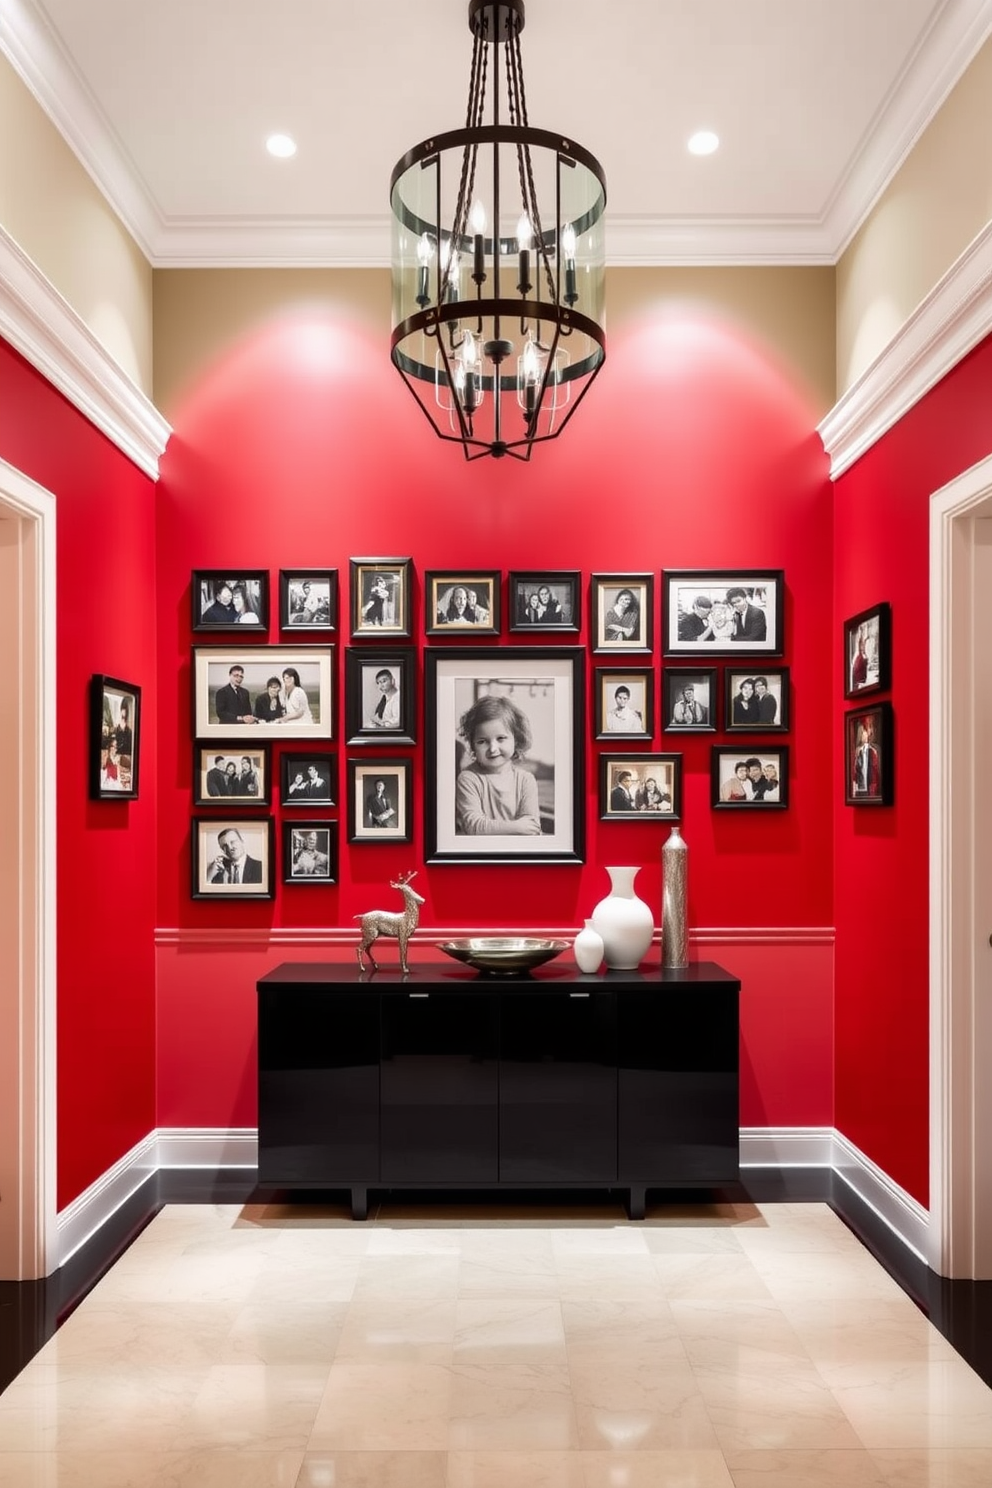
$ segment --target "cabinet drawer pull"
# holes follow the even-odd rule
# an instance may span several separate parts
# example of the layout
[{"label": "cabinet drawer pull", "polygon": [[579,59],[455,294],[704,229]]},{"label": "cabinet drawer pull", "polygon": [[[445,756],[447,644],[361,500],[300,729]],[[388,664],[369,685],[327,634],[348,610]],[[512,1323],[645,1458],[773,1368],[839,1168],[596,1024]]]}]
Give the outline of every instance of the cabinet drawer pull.
[{"label": "cabinet drawer pull", "polygon": [[429,993],[425,992],[412,992],[408,994],[410,998],[419,998],[426,999],[429,997]]},{"label": "cabinet drawer pull", "polygon": [[591,994],[587,991],[569,992],[570,998],[578,999],[579,998],[583,998],[588,999]]}]

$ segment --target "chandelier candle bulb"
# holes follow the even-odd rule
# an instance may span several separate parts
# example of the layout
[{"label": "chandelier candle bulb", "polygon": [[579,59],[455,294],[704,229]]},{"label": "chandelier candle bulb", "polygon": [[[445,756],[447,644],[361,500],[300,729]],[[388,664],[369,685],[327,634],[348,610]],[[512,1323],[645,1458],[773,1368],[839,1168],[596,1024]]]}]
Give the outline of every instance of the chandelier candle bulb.
[{"label": "chandelier candle bulb", "polygon": [[486,215],[485,210],[481,202],[477,200],[474,204],[471,213],[471,224],[473,228],[473,281],[480,286],[486,279],[484,245],[484,235],[486,224]]},{"label": "chandelier candle bulb", "polygon": [[429,270],[434,251],[432,242],[425,232],[420,238],[417,246],[418,268],[418,284],[417,303],[424,307],[430,302],[429,285]]},{"label": "chandelier candle bulb", "polygon": [[565,269],[565,299],[568,304],[574,304],[577,299],[575,254],[576,250],[576,235],[572,223],[566,223],[562,229],[561,238]]},{"label": "chandelier candle bulb", "polygon": [[532,287],[530,280],[530,262],[531,228],[529,219],[524,213],[519,220],[517,230],[518,254],[518,278],[517,289],[521,295],[526,295]]},{"label": "chandelier candle bulb", "polygon": [[663,894],[662,915],[662,963],[665,968],[680,969],[688,967],[687,891],[688,847],[681,835],[678,826],[673,825],[662,850]]}]

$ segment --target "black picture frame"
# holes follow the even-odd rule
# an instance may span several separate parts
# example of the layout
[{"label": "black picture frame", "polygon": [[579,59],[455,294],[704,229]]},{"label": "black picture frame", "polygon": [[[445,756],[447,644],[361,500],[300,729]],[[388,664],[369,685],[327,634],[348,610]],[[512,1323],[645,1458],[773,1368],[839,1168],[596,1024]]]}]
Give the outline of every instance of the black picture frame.
[{"label": "black picture frame", "polygon": [[441,636],[465,639],[500,635],[502,571],[464,568],[451,570],[427,570],[424,576],[424,600],[425,634],[432,637]]},{"label": "black picture frame", "polygon": [[[665,667],[662,671],[662,731],[673,733],[711,733],[716,731],[718,719],[718,672],[716,668],[685,667],[681,668]],[[691,697],[685,697],[686,689],[691,689]]]},{"label": "black picture frame", "polygon": [[[787,807],[789,802],[788,745],[752,744],[745,746],[713,746],[711,752],[711,805],[713,809],[739,811],[747,809],[762,811]],[[777,783],[773,788],[761,782],[768,779],[768,768],[774,768]],[[756,787],[760,788],[757,797],[752,794]],[[761,776],[753,775],[756,767]],[[742,766],[745,774],[739,773]]]},{"label": "black picture frame", "polygon": [[338,623],[338,572],[337,568],[309,569],[280,569],[279,630],[297,633],[334,632]]},{"label": "black picture frame", "polygon": [[653,647],[654,595],[654,576],[650,573],[593,573],[590,585],[590,611],[593,651],[597,654],[649,654]]},{"label": "black picture frame", "polygon": [[[856,807],[891,806],[894,801],[894,714],[890,701],[879,701],[844,713],[845,804]],[[862,744],[867,745],[868,755],[863,754]],[[862,738],[862,731],[867,729],[867,739]]]},{"label": "black picture frame", "polygon": [[[382,650],[348,647],[345,653],[345,731],[348,744],[382,746],[382,742],[411,744],[416,742],[415,652],[413,648]],[[392,677],[392,690],[384,690],[379,681],[388,672]]]},{"label": "black picture frame", "polygon": [[[720,655],[780,657],[784,651],[784,570],[743,567],[734,569],[670,570],[662,571],[662,650],[664,656],[691,655],[709,658]],[[742,591],[743,601],[739,624],[734,609],[736,591]]]},{"label": "black picture frame", "polygon": [[221,807],[230,812],[235,801],[238,809],[269,806],[272,799],[271,768],[271,746],[267,743],[252,743],[233,744],[228,747],[215,744],[195,744],[193,763],[193,802],[195,806]]},{"label": "black picture frame", "polygon": [[[346,763],[347,788],[347,826],[348,842],[378,844],[412,841],[412,795],[413,761],[408,757],[349,758]],[[381,800],[378,789],[382,781]]]},{"label": "black picture frame", "polygon": [[[597,740],[651,740],[654,735],[655,705],[654,701],[655,675],[651,667],[639,668],[596,668],[594,672],[594,700],[595,736]],[[625,704],[622,695],[625,691],[627,696]]]},{"label": "black picture frame", "polygon": [[364,557],[350,559],[350,606],[352,639],[372,639],[380,642],[411,637],[411,559],[407,557]]},{"label": "black picture frame", "polygon": [[338,847],[337,822],[324,819],[303,821],[295,818],[281,823],[282,850],[281,861],[283,885],[294,885],[314,887],[335,885],[338,881]]},{"label": "black picture frame", "polygon": [[[231,814],[224,816],[203,817],[193,816],[191,824],[191,898],[195,900],[211,899],[268,900],[274,898],[274,821],[272,817],[246,817]],[[231,881],[229,865],[233,857],[228,834],[234,832],[240,837],[243,851],[240,856],[242,879],[238,882]]]},{"label": "black picture frame", "polygon": [[844,695],[847,700],[886,691],[891,686],[891,608],[888,602],[880,602],[844,621]]},{"label": "black picture frame", "polygon": [[337,802],[336,773],[336,757],[334,753],[305,752],[287,749],[280,754],[280,798],[283,808],[311,808],[315,805],[332,806]]},{"label": "black picture frame", "polygon": [[577,634],[581,628],[580,572],[576,570],[515,570],[508,573],[508,597],[507,601],[508,631],[516,633],[541,633],[549,636]]},{"label": "black picture frame", "polygon": [[103,673],[91,676],[90,693],[89,795],[92,800],[103,801],[107,800],[124,801],[137,799],[139,792],[140,738],[141,720],[141,687]]},{"label": "black picture frame", "polygon": [[790,729],[790,680],[788,667],[728,667],[724,668],[724,730],[729,733],[784,733]]},{"label": "black picture frame", "polygon": [[[327,739],[333,737],[333,646],[268,645],[250,648],[193,647],[191,675],[193,731],[197,740],[236,741]],[[270,695],[282,706],[297,706],[292,696],[298,689],[304,693],[306,712],[297,719],[266,711],[266,700]],[[270,694],[268,683],[277,681],[285,687],[283,673],[288,669],[299,678],[299,689],[290,681],[288,693]],[[241,691],[248,695],[248,712],[243,715],[236,713]],[[254,720],[248,724],[236,720],[247,715]],[[259,721],[255,709],[259,709],[267,721]],[[240,683],[234,674],[241,673]]]},{"label": "black picture frame", "polygon": [[[428,863],[575,863],[584,861],[584,709],[585,653],[580,647],[520,647],[496,649],[430,649],[425,656],[425,856]],[[484,827],[482,771],[467,772],[474,763],[469,745],[461,731],[467,716],[484,700],[473,721],[490,733],[501,726],[510,730],[510,747],[523,740],[523,764],[510,762],[518,773],[510,782],[519,813],[512,820],[528,823],[522,832],[497,832]],[[478,714],[493,710],[495,717],[482,723]]]},{"label": "black picture frame", "polygon": [[671,822],[680,820],[682,815],[682,753],[616,753],[605,750],[600,756],[599,789],[599,813],[601,821]]},{"label": "black picture frame", "polygon": [[[191,571],[191,627],[193,632],[236,632],[247,640],[252,638],[263,639],[269,628],[269,572],[264,569],[242,569],[234,567],[223,569],[200,569]],[[229,597],[224,601],[225,591]]]}]

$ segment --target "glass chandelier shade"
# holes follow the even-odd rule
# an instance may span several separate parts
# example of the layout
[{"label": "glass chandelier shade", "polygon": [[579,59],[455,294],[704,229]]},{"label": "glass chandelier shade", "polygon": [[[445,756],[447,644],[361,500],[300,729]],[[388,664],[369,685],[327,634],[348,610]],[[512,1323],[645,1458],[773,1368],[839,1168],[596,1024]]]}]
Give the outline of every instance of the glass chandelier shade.
[{"label": "glass chandelier shade", "polygon": [[573,140],[528,126],[519,41],[524,22],[524,0],[469,0],[469,24],[475,38],[466,126],[421,142],[397,163],[391,178],[393,308],[391,358],[440,438],[460,443],[468,460],[487,455],[529,458],[534,445],[561,434],[604,362],[605,179],[599,162]]}]

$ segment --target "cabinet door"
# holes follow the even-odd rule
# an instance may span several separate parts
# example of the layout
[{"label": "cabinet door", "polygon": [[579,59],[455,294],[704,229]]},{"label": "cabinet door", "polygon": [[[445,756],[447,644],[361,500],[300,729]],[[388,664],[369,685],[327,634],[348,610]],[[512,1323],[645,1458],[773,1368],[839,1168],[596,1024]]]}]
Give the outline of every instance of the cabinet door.
[{"label": "cabinet door", "polygon": [[259,989],[258,1034],[259,1100],[259,1181],[264,1184],[341,1186],[378,1181],[379,998],[369,992],[337,994],[317,987],[300,988],[271,986]]},{"label": "cabinet door", "polygon": [[500,1110],[500,1178],[502,1182],[597,1183],[615,1181],[617,1174],[617,1093],[615,1037],[615,1001],[613,992],[591,992],[585,995],[557,991],[553,993],[505,995],[501,1011]]},{"label": "cabinet door", "polygon": [[480,991],[382,995],[381,1138],[381,1179],[383,1183],[486,1184],[497,1181],[498,1003],[494,995]]},{"label": "cabinet door", "polygon": [[738,988],[695,984],[687,988],[662,987],[648,991],[625,990],[619,994],[619,1180],[664,1185],[727,1182],[739,1177]]}]

